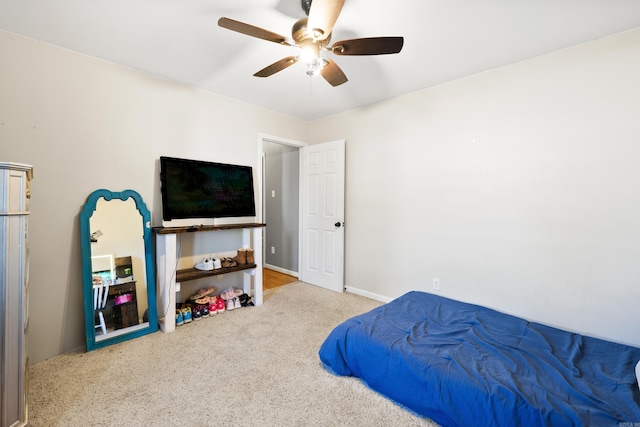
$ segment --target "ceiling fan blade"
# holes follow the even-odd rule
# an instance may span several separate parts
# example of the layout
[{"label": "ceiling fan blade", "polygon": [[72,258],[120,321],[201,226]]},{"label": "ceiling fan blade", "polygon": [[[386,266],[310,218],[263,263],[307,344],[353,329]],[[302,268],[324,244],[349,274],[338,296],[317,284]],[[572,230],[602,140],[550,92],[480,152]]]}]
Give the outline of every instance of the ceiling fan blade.
[{"label": "ceiling fan blade", "polygon": [[333,60],[328,60],[326,65],[322,68],[320,72],[323,78],[333,86],[335,87],[347,82],[348,80],[346,76],[337,64]]},{"label": "ceiling fan blade", "polygon": [[334,25],[338,18],[344,4],[344,0],[313,0],[310,8],[307,27],[312,31],[317,32],[316,37],[321,40],[325,39],[330,35]]},{"label": "ceiling fan blade", "polygon": [[373,37],[371,38],[365,38],[337,41],[328,49],[338,55],[373,55],[392,54],[399,53],[402,49],[404,41],[403,37]]},{"label": "ceiling fan blade", "polygon": [[294,56],[289,56],[278,61],[268,66],[254,74],[254,76],[259,77],[268,77],[296,63],[299,60]]},{"label": "ceiling fan blade", "polygon": [[247,35],[269,41],[288,46],[292,46],[287,42],[285,37],[276,33],[248,24],[228,18],[223,17],[218,20],[218,25],[221,27]]}]

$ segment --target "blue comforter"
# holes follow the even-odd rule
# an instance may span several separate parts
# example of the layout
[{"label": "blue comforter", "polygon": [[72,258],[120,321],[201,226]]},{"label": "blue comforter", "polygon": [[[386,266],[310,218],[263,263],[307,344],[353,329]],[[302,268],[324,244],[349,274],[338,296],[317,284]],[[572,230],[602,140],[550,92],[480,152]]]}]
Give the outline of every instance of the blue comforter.
[{"label": "blue comforter", "polygon": [[334,374],[359,377],[371,388],[420,415],[428,417],[444,426],[618,426],[623,423],[640,425],[640,395],[634,369],[640,357],[640,349],[580,335],[530,322],[486,308],[420,292],[411,292],[387,304],[346,321],[333,330],[320,348],[319,355],[324,366]]}]

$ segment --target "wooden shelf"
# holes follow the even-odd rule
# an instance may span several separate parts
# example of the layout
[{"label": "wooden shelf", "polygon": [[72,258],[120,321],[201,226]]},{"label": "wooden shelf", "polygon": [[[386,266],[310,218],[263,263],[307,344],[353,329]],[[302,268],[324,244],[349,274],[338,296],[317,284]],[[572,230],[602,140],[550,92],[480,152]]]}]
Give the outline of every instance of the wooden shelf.
[{"label": "wooden shelf", "polygon": [[[172,308],[176,306],[176,288],[178,283],[231,273],[239,272],[250,273],[242,275],[242,288],[245,293],[253,296],[255,305],[260,306],[263,302],[262,267],[262,239],[264,223],[243,223],[239,224],[207,225],[199,225],[180,227],[153,227],[155,242],[157,277],[157,287],[161,305],[169,309],[168,313],[162,313],[160,325],[162,331],[171,332],[175,330],[175,318]],[[241,230],[240,237],[242,242],[236,247],[250,248],[254,250],[254,263],[240,265],[207,271],[203,271],[192,268],[175,270],[179,258],[178,245],[178,234],[197,232],[193,237],[199,241],[215,239],[217,234],[226,230]]]},{"label": "wooden shelf", "polygon": [[223,267],[223,268],[205,271],[193,268],[178,270],[176,273],[176,282],[180,283],[212,276],[220,275],[245,270],[254,269],[258,266],[255,264],[244,264],[231,267]]},{"label": "wooden shelf", "polygon": [[237,229],[255,228],[262,227],[266,227],[266,224],[262,223],[243,223],[239,224],[206,225],[199,225],[179,227],[153,227],[152,229],[155,234],[175,234],[191,232],[210,231],[230,230]]}]

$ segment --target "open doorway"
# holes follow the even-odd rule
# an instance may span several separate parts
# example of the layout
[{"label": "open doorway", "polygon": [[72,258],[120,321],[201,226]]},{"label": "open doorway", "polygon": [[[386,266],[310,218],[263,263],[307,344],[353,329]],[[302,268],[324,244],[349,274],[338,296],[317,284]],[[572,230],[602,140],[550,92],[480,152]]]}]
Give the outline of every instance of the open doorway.
[{"label": "open doorway", "polygon": [[263,222],[267,224],[263,241],[264,245],[263,252],[264,260],[263,283],[264,289],[268,289],[297,281],[299,276],[300,191],[299,150],[305,144],[280,138],[262,135],[260,139],[261,143],[262,167],[261,205]]},{"label": "open doorway", "polygon": [[[338,292],[344,291],[344,255],[345,225],[344,217],[345,165],[345,140],[339,140],[310,145],[260,134],[259,146],[262,159],[260,163],[260,220],[267,224],[263,246],[264,266],[288,274],[308,283]],[[267,182],[274,175],[280,175],[275,185]],[[270,156],[281,158],[272,166],[268,160]],[[273,154],[265,153],[265,147],[275,150]],[[283,209],[272,215],[273,206]],[[277,198],[287,193],[287,201]],[[291,157],[287,163],[282,160],[285,156]]]}]

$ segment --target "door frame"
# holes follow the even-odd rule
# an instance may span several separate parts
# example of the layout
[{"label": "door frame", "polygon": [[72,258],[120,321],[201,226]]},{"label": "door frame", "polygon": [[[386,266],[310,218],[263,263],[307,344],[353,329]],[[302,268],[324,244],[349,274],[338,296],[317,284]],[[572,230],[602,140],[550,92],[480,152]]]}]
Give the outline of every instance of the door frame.
[{"label": "door frame", "polygon": [[[300,149],[310,144],[300,141],[267,134],[265,133],[258,133],[258,168],[257,172],[258,186],[258,203],[259,209],[257,212],[257,221],[261,223],[264,222],[265,207],[264,202],[264,188],[266,176],[264,150],[264,142],[280,144],[298,148]],[[301,229],[302,225],[300,219],[298,220],[298,270],[296,273],[297,278],[300,279],[300,267],[302,259],[302,240]],[[262,253],[264,258],[266,257],[266,239],[263,239],[263,249]],[[302,206],[300,201],[298,206],[299,218],[302,213]],[[265,236],[267,231],[265,229]],[[265,260],[263,259],[263,266]]]}]

